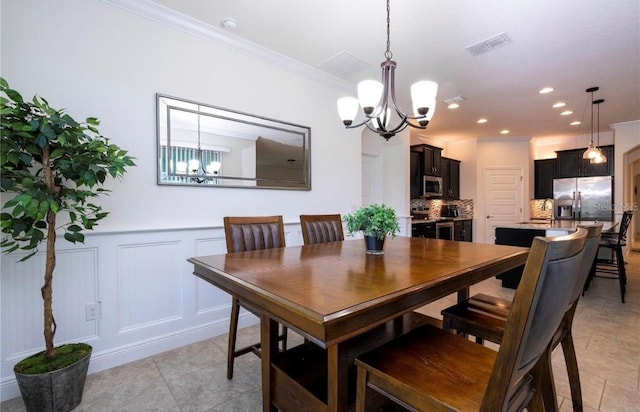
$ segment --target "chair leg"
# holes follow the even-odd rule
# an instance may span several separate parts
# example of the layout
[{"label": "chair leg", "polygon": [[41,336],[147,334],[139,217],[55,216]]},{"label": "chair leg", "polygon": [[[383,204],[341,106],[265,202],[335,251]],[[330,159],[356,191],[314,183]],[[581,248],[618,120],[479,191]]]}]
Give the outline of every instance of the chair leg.
[{"label": "chair leg", "polygon": [[227,378],[232,380],[233,376],[234,367],[235,351],[236,341],[240,307],[238,299],[234,297],[232,300],[231,310],[230,325],[228,340],[227,368]]},{"label": "chair leg", "polygon": [[[536,382],[537,393],[541,395],[543,406],[543,410],[546,412],[556,412],[559,410],[557,402],[557,398],[555,388],[551,363],[551,351],[549,347],[543,354],[535,367]],[[532,401],[531,410],[539,410],[540,403],[540,399],[536,393]]]},{"label": "chair leg", "polygon": [[357,380],[356,399],[356,403],[355,412],[366,412],[366,402],[367,382],[368,374],[366,370],[359,367],[357,370]]},{"label": "chair leg", "polygon": [[287,347],[288,333],[288,329],[287,327],[283,325],[282,328],[282,332],[281,336],[282,340],[282,350],[283,352],[286,351]]},{"label": "chair leg", "polygon": [[565,360],[568,376],[573,408],[574,412],[582,411],[583,409],[580,378],[574,344],[572,338],[571,331],[569,331],[562,340],[561,343]]},{"label": "chair leg", "polygon": [[625,303],[626,281],[626,271],[624,259],[623,252],[621,247],[616,247],[616,257],[620,289],[622,303]]}]

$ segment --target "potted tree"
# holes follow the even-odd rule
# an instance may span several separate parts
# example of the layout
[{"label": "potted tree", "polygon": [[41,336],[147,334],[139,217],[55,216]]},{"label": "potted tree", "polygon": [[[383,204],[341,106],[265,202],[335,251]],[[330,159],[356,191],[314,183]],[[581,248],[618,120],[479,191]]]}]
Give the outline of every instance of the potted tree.
[{"label": "potted tree", "polygon": [[[132,157],[97,131],[99,121],[94,117],[79,123],[63,111],[52,108],[45,99],[37,96],[26,102],[18,92],[10,88],[6,80],[0,77],[0,190],[15,195],[4,203],[0,217],[2,236],[1,247],[6,254],[19,250],[27,251],[20,261],[27,260],[36,254],[42,242],[46,245],[44,280],[41,292],[43,298],[45,350],[20,361],[13,367],[27,411],[70,411],[80,403],[92,348],[84,342],[54,347],[54,338],[57,326],[52,307],[52,283],[56,260],[56,231],[63,232],[66,240],[75,243],[84,241],[83,231],[93,229],[108,213],[93,202],[94,198],[109,191],[101,187],[108,177],[121,178],[128,167],[135,165]],[[63,222],[58,222],[57,217],[63,212]]]},{"label": "potted tree", "polygon": [[364,236],[366,246],[367,254],[384,254],[383,250],[384,240],[387,234],[393,237],[399,232],[400,228],[396,214],[393,208],[383,205],[374,204],[362,207],[352,214],[347,214],[343,217],[346,223],[348,234],[352,236],[355,232],[362,231]]}]

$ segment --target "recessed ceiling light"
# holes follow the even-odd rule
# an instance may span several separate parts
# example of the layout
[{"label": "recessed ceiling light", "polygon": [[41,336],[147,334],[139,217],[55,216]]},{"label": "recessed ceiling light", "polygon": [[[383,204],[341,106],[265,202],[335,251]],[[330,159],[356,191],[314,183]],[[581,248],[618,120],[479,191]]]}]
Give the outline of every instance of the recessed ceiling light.
[{"label": "recessed ceiling light", "polygon": [[550,87],[545,87],[540,90],[539,91],[540,94],[546,94],[551,92],[554,91],[554,88]]},{"label": "recessed ceiling light", "polygon": [[238,23],[236,19],[230,17],[226,17],[222,19],[221,24],[222,27],[228,30],[234,30],[238,27]]},{"label": "recessed ceiling light", "polygon": [[566,103],[564,102],[558,102],[552,105],[553,108],[558,108],[566,106]]},{"label": "recessed ceiling light", "polygon": [[499,132],[502,134],[508,134],[511,132],[507,129],[504,129]]},{"label": "recessed ceiling light", "polygon": [[487,123],[487,119],[485,118],[481,118],[477,120],[477,123],[482,124]]},{"label": "recessed ceiling light", "polygon": [[458,104],[466,99],[464,97],[459,95],[460,96],[455,96],[451,98],[447,99],[444,100],[444,102],[450,110],[451,109],[455,109],[461,106]]},{"label": "recessed ceiling light", "polygon": [[573,126],[579,125],[582,123],[579,121],[574,121],[569,124]]},{"label": "recessed ceiling light", "polygon": [[566,110],[561,113],[560,114],[564,116],[565,116],[573,114],[573,111],[569,110]]}]

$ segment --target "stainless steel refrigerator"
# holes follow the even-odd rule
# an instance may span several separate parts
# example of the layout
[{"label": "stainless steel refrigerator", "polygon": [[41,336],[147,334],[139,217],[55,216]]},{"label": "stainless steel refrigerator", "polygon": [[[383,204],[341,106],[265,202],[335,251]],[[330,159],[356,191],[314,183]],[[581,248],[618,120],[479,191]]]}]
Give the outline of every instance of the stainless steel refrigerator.
[{"label": "stainless steel refrigerator", "polygon": [[594,220],[603,221],[613,221],[614,217],[613,208],[613,176],[600,176],[598,177],[566,178],[560,179],[554,179],[553,183],[554,201],[554,219],[569,219],[590,221]]}]

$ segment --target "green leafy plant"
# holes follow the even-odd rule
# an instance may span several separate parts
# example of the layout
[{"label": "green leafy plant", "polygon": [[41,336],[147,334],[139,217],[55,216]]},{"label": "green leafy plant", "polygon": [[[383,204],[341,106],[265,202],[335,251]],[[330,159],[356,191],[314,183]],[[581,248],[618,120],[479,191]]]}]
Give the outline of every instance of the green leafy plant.
[{"label": "green leafy plant", "polygon": [[381,239],[388,235],[394,236],[400,231],[400,227],[398,221],[395,210],[389,206],[373,204],[373,205],[362,207],[352,214],[347,214],[343,217],[346,223],[348,234],[352,236],[355,232],[362,231],[365,236],[372,236]]},{"label": "green leafy plant", "polygon": [[[44,327],[45,345],[44,358],[49,361],[55,359],[54,335],[57,327],[52,308],[52,283],[56,260],[56,231],[63,231],[65,239],[73,243],[84,242],[83,230],[91,230],[109,214],[91,200],[109,191],[101,187],[108,177],[121,178],[129,166],[135,166],[134,158],[98,132],[99,121],[95,118],[88,118],[83,122],[78,122],[62,110],[53,109],[44,98],[36,96],[30,101],[25,101],[18,92],[10,88],[6,80],[0,77],[0,188],[2,192],[15,193],[14,197],[4,204],[0,216],[0,227],[3,235],[0,245],[6,254],[19,249],[29,252],[21,261],[28,259],[37,253],[39,244],[46,241],[46,261],[43,285],[41,291],[44,303]],[[64,212],[63,224],[57,223],[57,215]]]}]

